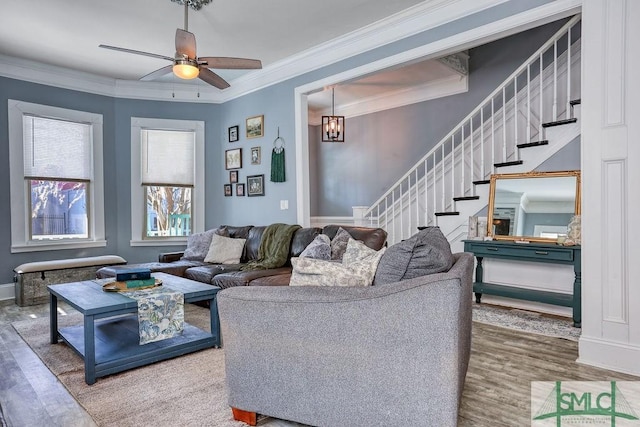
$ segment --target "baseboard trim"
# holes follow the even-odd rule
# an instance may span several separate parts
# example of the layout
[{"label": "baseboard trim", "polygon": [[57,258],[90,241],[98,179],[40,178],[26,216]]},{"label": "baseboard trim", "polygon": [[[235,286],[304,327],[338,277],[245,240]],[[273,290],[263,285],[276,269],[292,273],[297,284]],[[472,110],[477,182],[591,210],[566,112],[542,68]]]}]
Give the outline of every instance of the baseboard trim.
[{"label": "baseboard trim", "polygon": [[0,301],[9,300],[15,300],[15,286],[12,282],[8,284],[0,284]]},{"label": "baseboard trim", "polygon": [[637,361],[640,360],[640,347],[634,345],[609,341],[594,337],[585,337],[583,334],[579,340],[579,357],[576,362],[628,374],[640,376],[640,366]]}]

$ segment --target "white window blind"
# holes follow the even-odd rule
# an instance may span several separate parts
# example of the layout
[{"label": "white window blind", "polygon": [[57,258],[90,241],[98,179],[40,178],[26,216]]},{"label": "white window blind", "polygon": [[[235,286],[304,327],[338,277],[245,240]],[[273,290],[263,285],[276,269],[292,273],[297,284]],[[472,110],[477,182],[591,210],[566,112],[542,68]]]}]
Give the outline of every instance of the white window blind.
[{"label": "white window blind", "polygon": [[194,186],[195,154],[195,132],[191,131],[158,130],[153,129],[143,129],[141,133],[142,141],[142,164],[141,177],[143,185]]},{"label": "white window blind", "polygon": [[24,176],[30,178],[66,179],[90,180],[92,176],[92,130],[89,124],[33,116],[23,115],[24,153]]}]

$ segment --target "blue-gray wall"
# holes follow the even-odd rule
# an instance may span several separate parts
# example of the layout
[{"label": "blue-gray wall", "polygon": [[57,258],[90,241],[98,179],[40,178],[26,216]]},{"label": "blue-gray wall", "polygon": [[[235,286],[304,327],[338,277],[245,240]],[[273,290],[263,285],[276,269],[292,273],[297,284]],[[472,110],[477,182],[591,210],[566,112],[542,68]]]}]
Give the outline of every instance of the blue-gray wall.
[{"label": "blue-gray wall", "polygon": [[[209,228],[221,223],[238,224],[267,224],[273,222],[296,222],[295,156],[297,143],[294,139],[294,88],[419,46],[424,45],[551,2],[553,0],[513,0],[481,12],[299,76],[220,105],[118,99],[0,77],[0,168],[0,176],[5,184],[0,190],[0,214],[5,224],[0,231],[0,284],[12,282],[13,268],[25,262],[110,254],[118,254],[133,262],[154,260],[159,252],[182,249],[176,246],[159,248],[130,247],[131,230],[130,217],[130,120],[132,116],[157,118],[204,120],[206,129],[206,166],[205,225]],[[7,98],[102,114],[104,123],[105,220],[107,247],[78,250],[47,251],[15,254],[11,254],[10,220],[9,163]],[[222,187],[229,179],[223,163],[224,150],[232,147],[243,147],[243,167],[240,171],[240,182],[246,182],[246,175],[265,174],[265,195],[261,197],[223,197]],[[269,183],[271,149],[279,126],[281,135],[285,140],[287,181],[283,183]],[[247,140],[244,136],[246,118],[258,114],[265,114],[265,137]],[[249,153],[252,146],[262,147],[262,165],[250,165]],[[227,127],[240,124],[240,141],[231,144],[227,142]],[[347,184],[351,187],[368,187],[370,175],[355,178]],[[442,107],[446,115],[441,120],[450,120],[452,125],[459,119],[449,118],[449,114],[460,113],[457,108]],[[280,211],[280,200],[289,200],[289,210]],[[486,73],[491,74],[495,64],[485,64]],[[355,156],[355,162],[361,161]]]}]

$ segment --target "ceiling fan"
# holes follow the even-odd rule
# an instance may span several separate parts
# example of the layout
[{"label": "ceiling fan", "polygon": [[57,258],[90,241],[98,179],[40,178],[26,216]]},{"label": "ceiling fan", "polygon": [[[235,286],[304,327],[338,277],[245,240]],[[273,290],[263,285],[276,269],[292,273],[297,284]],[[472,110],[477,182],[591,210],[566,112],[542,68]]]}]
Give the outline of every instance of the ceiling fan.
[{"label": "ceiling fan", "polygon": [[229,88],[230,84],[217,74],[210,70],[210,68],[223,69],[262,69],[261,60],[229,57],[197,57],[196,52],[196,44],[195,35],[188,31],[188,14],[189,0],[184,0],[185,13],[184,24],[185,30],[177,28],[175,39],[176,50],[175,57],[171,57],[147,52],[102,44],[98,47],[129,53],[167,60],[173,63],[154,71],[140,78],[143,81],[150,81],[173,71],[176,76],[183,79],[193,79],[197,77],[209,84],[221,89]]}]

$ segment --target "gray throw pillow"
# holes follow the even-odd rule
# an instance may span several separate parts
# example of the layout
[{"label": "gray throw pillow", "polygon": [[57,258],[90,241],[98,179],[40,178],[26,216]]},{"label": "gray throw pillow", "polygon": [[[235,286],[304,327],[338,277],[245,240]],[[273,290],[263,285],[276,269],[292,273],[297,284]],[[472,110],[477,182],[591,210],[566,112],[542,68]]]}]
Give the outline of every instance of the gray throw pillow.
[{"label": "gray throw pillow", "polygon": [[327,260],[331,260],[331,242],[328,236],[324,234],[318,234],[314,239],[303,251],[299,256],[305,258],[310,258]]},{"label": "gray throw pillow", "polygon": [[187,246],[181,259],[195,261],[203,261],[210,247],[213,234],[227,237],[228,233],[226,228],[217,228],[190,235],[187,240]]},{"label": "gray throw pillow", "polygon": [[337,260],[342,261],[343,256],[346,250],[349,239],[353,237],[346,231],[341,226],[334,237],[331,241],[331,260]]},{"label": "gray throw pillow", "polygon": [[454,259],[448,242],[446,238],[438,227],[427,227],[408,239],[388,248],[380,260],[373,285],[393,283],[398,281],[441,272],[448,271],[453,264]]}]

